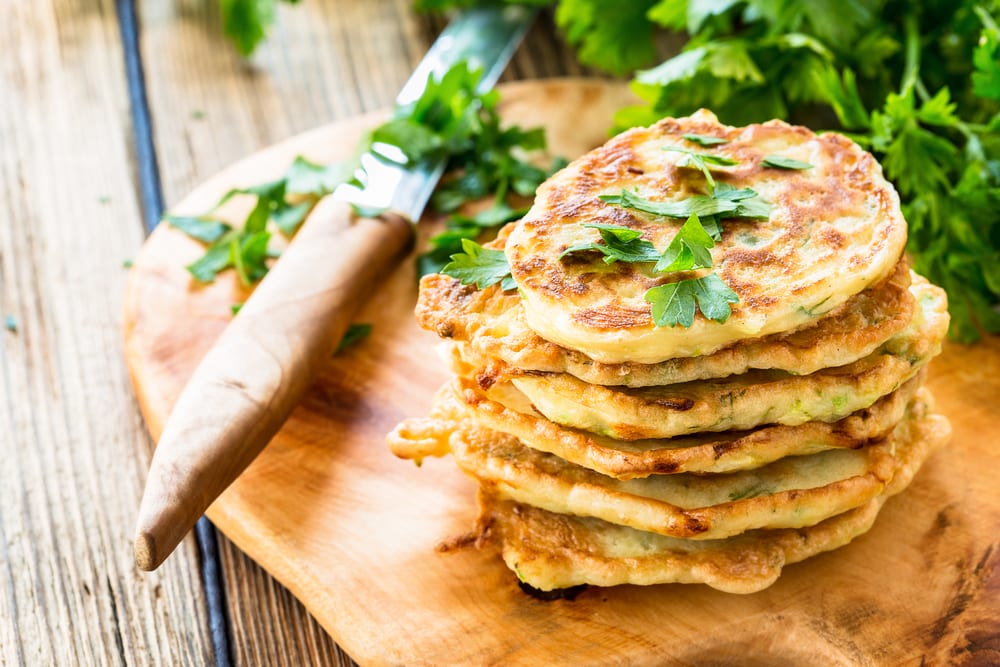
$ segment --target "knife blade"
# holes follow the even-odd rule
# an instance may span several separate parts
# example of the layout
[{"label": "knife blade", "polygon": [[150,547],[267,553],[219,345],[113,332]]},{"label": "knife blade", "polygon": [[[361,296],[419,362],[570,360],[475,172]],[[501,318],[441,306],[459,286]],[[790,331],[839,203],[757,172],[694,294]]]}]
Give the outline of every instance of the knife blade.
[{"label": "knife blade", "polygon": [[[139,569],[154,570],[171,553],[215,499],[237,478],[275,435],[335,349],[361,300],[413,239],[413,228],[445,167],[444,159],[407,167],[388,159],[383,146],[362,157],[364,188],[348,188],[320,202],[275,266],[271,269],[196,368],[162,429],[149,471],[137,519],[134,558]],[[438,76],[463,59],[483,70],[478,89],[485,92],[496,82],[538,10],[515,6],[496,6],[463,11],[447,26],[399,93],[396,103],[404,106],[419,98],[430,76]],[[386,211],[377,219],[354,215],[347,202]]]}]

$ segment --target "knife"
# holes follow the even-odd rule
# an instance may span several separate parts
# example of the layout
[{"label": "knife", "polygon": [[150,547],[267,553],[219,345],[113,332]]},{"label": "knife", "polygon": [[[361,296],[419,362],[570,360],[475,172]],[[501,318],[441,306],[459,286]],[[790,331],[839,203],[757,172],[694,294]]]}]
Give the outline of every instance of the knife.
[{"label": "knife", "polygon": [[[426,161],[409,169],[395,161],[392,148],[378,145],[362,156],[358,177],[364,187],[344,186],[318,204],[285,251],[197,367],[178,398],[158,440],[138,513],[134,551],[136,565],[143,570],[156,569],[181,541],[205,510],[245,469],[276,434],[335,349],[363,298],[413,241],[413,223],[417,222],[445,167],[446,160]],[[431,76],[438,77],[459,61],[483,70],[477,89],[483,93],[496,83],[537,13],[537,8],[509,5],[464,10],[442,32],[397,96],[396,105],[405,106],[419,98]],[[375,219],[352,214],[351,205],[384,212]]]}]

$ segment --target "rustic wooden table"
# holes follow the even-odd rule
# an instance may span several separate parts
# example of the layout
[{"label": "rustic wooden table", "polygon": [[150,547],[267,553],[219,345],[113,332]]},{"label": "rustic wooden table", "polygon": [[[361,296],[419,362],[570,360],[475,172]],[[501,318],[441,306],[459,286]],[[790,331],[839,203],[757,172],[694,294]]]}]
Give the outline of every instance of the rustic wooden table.
[{"label": "rustic wooden table", "polygon": [[[387,105],[442,26],[443,20],[414,14],[411,0],[307,0],[296,7],[281,6],[271,37],[250,60],[243,60],[222,36],[217,2],[202,0],[43,0],[4,3],[0,34],[0,315],[6,326],[0,330],[0,664],[248,664],[293,665],[353,664],[290,594],[206,523],[155,574],[141,574],[131,562],[132,531],[152,448],[132,394],[123,362],[120,312],[126,265],[161,212],[200,182],[241,157],[302,131]],[[550,16],[543,16],[507,71],[507,80],[582,73],[569,50],[556,39]]]}]

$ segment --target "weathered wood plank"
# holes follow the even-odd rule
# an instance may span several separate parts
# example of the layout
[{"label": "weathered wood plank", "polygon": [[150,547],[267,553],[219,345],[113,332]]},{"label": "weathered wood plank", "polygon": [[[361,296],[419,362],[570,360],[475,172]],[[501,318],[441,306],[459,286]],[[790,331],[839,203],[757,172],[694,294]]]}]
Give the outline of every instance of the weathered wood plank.
[{"label": "weathered wood plank", "polygon": [[236,664],[245,665],[259,664],[262,656],[267,656],[269,664],[349,667],[355,664],[333,641],[292,594],[228,540],[221,538],[220,551],[225,567],[225,581],[233,620],[243,626],[233,634],[239,640],[234,642],[233,651]]},{"label": "weathered wood plank", "polygon": [[0,314],[14,318],[0,336],[0,664],[204,664],[212,659],[193,539],[187,540],[172,561],[156,575],[142,577],[133,567],[130,541],[151,449],[124,368],[121,335],[122,262],[134,254],[143,240],[128,145],[128,106],[116,18],[112,0],[53,0],[46,2],[6,3],[0,33],[4,54],[0,66]]},{"label": "weathered wood plank", "polygon": [[[143,29],[143,56],[166,202],[168,206],[227,165],[266,146],[319,125],[388,105],[445,22],[443,18],[413,14],[411,0],[312,2],[281,8],[273,33],[249,61],[244,61],[221,36],[221,25],[214,6],[204,2],[165,3],[146,0],[140,4]],[[238,664],[252,664],[265,655],[272,664],[351,664],[289,593],[223,538],[220,545],[232,627],[234,656]],[[504,78],[531,78],[583,73],[568,50],[553,38],[552,18],[546,14],[535,26]]]}]

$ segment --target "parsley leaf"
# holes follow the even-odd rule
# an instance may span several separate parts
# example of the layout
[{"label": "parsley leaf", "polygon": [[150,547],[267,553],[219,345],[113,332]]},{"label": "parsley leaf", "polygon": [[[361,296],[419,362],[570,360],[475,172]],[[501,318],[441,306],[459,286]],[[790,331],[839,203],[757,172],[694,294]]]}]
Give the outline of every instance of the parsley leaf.
[{"label": "parsley leaf", "polygon": [[485,248],[474,241],[469,239],[462,239],[461,244],[464,252],[452,255],[449,263],[442,268],[441,273],[457,279],[464,285],[475,284],[478,289],[483,289],[500,282],[502,290],[516,289],[516,284],[513,280],[509,263],[503,251]]},{"label": "parsley leaf", "polygon": [[696,304],[693,287],[693,280],[682,280],[651,288],[645,293],[644,299],[651,304],[651,314],[655,324],[660,327],[665,326],[675,327],[679,325],[686,328],[693,324]]},{"label": "parsley leaf", "polygon": [[370,335],[372,328],[372,324],[368,323],[352,323],[348,327],[340,341],[334,353],[336,355],[353,346]]},{"label": "parsley leaf", "polygon": [[762,161],[762,166],[788,170],[806,170],[814,167],[809,163],[779,155],[772,154],[764,157]]},{"label": "parsley leaf", "polygon": [[[224,32],[233,42],[242,55],[249,56],[264,38],[267,30],[274,22],[277,0],[220,0],[219,7],[222,15]],[[291,4],[297,3],[299,0],[283,0]]]},{"label": "parsley leaf", "polygon": [[[578,56],[583,63],[597,66],[615,73],[621,74],[650,63],[655,55],[652,27],[646,17],[646,12],[656,5],[658,0],[630,0],[624,3],[617,0],[561,0],[557,5],[555,19],[569,43],[578,47]],[[622,48],[622,44],[628,44],[630,48]]]},{"label": "parsley leaf", "polygon": [[232,229],[229,225],[221,221],[207,218],[190,216],[178,216],[168,215],[163,218],[171,225],[193,238],[204,242],[211,243],[217,240]]},{"label": "parsley leaf", "polygon": [[726,188],[722,188],[720,183],[715,196],[695,195],[681,200],[662,202],[653,201],[625,189],[618,195],[601,195],[598,199],[610,204],[664,217],[685,218],[696,215],[700,218],[718,215],[724,217],[768,218],[771,206],[751,189],[734,189],[726,183]]},{"label": "parsley leaf", "polygon": [[219,239],[208,248],[203,256],[186,267],[189,272],[196,281],[204,283],[209,283],[213,281],[218,273],[233,266],[232,247],[232,241],[236,239],[237,232],[230,232]]},{"label": "parsley leaf", "polygon": [[693,323],[696,305],[707,318],[720,323],[726,322],[731,314],[730,304],[738,302],[739,298],[715,273],[700,278],[683,280],[658,286],[646,291],[645,300],[651,304],[651,313],[656,326],[677,326],[690,327]]},{"label": "parsley leaf", "polygon": [[681,159],[689,159],[693,158],[697,160],[695,167],[701,169],[704,165],[709,164],[720,166],[731,166],[740,164],[737,160],[727,157],[704,153],[697,153],[681,147],[669,146],[662,149],[666,151],[685,153],[687,157]]},{"label": "parsley leaf", "polygon": [[982,98],[1000,100],[1000,28],[986,9],[978,5],[973,8],[983,25],[982,35],[974,51],[972,60],[975,70],[972,74],[972,84],[974,94]]},{"label": "parsley leaf", "polygon": [[686,133],[681,136],[687,140],[705,147],[709,147],[717,145],[721,145],[729,143],[728,139],[706,135],[695,134],[691,133]]},{"label": "parsley leaf", "polygon": [[240,53],[245,56],[249,55],[264,37],[266,30],[274,21],[274,9],[276,2],[272,0],[220,0],[220,8],[223,18],[223,29],[226,35],[232,39]]},{"label": "parsley leaf", "polygon": [[726,322],[731,314],[730,304],[738,303],[739,297],[717,274],[712,273],[694,281],[694,290],[699,309],[709,319],[721,323]]},{"label": "parsley leaf", "polygon": [[654,270],[660,272],[685,271],[713,267],[713,262],[709,249],[715,246],[713,239],[701,224],[697,215],[692,214],[681,227],[659,259]]},{"label": "parsley leaf", "polygon": [[718,199],[704,195],[695,195],[684,199],[673,201],[654,201],[628,190],[623,189],[619,195],[600,195],[599,199],[606,203],[655,215],[676,218],[686,218],[693,214],[703,217],[724,213],[731,213],[737,209],[737,202]]},{"label": "parsley leaf", "polygon": [[286,173],[284,179],[284,192],[320,196],[332,193],[338,186],[351,178],[353,170],[351,162],[338,162],[325,165],[316,164],[306,159],[302,156],[297,156]]},{"label": "parsley leaf", "polygon": [[230,244],[231,262],[241,282],[246,286],[250,286],[261,279],[267,273],[268,267],[266,261],[268,257],[267,247],[271,236],[269,232],[262,230],[231,239]]},{"label": "parsley leaf", "polygon": [[710,193],[714,191],[716,184],[708,165],[721,166],[731,166],[739,164],[739,162],[731,158],[702,153],[697,153],[680,147],[672,146],[662,148],[666,151],[684,153],[683,157],[677,161],[676,165],[683,168],[688,167],[697,169],[702,172],[706,179]]},{"label": "parsley leaf", "polygon": [[641,239],[641,232],[627,227],[595,223],[582,225],[583,227],[595,229],[599,231],[603,243],[587,243],[571,246],[561,253],[560,259],[570,254],[581,252],[594,251],[602,253],[604,262],[611,265],[618,260],[631,263],[642,262],[656,262],[660,256],[651,242]]}]

